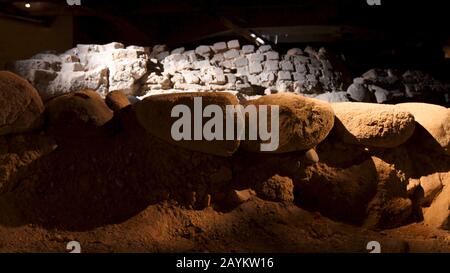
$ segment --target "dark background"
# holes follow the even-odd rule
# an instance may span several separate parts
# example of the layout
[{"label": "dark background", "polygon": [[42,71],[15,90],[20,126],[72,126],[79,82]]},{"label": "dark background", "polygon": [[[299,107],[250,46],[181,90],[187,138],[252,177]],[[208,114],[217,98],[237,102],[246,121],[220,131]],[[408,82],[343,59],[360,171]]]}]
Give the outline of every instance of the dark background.
[{"label": "dark background", "polygon": [[[295,1],[275,0],[144,0],[113,1],[99,0],[81,0],[81,6],[69,6],[65,0],[52,0],[29,1],[31,8],[25,8],[25,2],[0,0],[0,65],[15,59],[28,58],[33,54],[45,50],[63,51],[79,43],[108,43],[112,41],[145,46],[151,46],[157,44],[166,44],[172,49],[181,46],[194,49],[197,45],[238,38],[242,44],[255,42],[248,34],[254,33],[265,38],[276,49],[282,52],[292,47],[324,46],[344,55],[353,74],[357,76],[371,68],[421,69],[431,73],[437,78],[448,82],[450,77],[450,27],[449,10],[445,1],[433,1],[381,0],[381,6],[369,6],[365,0],[299,0]],[[447,49],[447,60],[444,56]]]}]

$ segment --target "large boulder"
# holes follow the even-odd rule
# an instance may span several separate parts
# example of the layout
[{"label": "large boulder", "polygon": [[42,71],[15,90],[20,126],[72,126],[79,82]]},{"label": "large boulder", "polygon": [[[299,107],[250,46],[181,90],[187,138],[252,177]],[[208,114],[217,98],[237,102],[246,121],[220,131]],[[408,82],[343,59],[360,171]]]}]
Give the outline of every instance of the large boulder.
[{"label": "large boulder", "polygon": [[407,141],[413,133],[415,128],[415,121],[413,115],[406,111],[391,105],[383,105],[367,103],[338,103],[331,104],[336,116],[335,134],[345,143],[371,147],[386,148],[393,148],[398,146]]},{"label": "large boulder", "polygon": [[46,106],[48,125],[51,131],[60,134],[78,135],[83,134],[86,130],[98,128],[113,118],[113,114],[99,94],[93,90],[85,90],[83,91],[67,94],[57,97],[49,101]]},{"label": "large boulder", "polygon": [[[247,105],[254,105],[258,106],[269,105],[279,106],[279,143],[278,148],[272,153],[284,153],[298,151],[308,150],[314,147],[325,139],[333,127],[334,123],[334,114],[332,109],[329,104],[315,99],[308,98],[298,95],[290,93],[278,93],[280,94],[269,95],[247,102]],[[253,152],[260,152],[263,141],[259,140],[255,141],[250,140],[242,141],[242,146],[245,150]],[[268,111],[268,128],[271,128],[271,120],[270,111]]]},{"label": "large boulder", "polygon": [[0,135],[19,133],[30,131],[35,129],[40,126],[42,120],[41,115],[44,110],[44,105],[35,88],[25,80],[13,73],[5,71],[0,71]]},{"label": "large boulder", "polygon": [[412,113],[416,121],[419,125],[416,134],[422,144],[448,155],[450,155],[450,110],[441,106],[423,103],[403,103],[396,105],[401,109],[403,109]]},{"label": "large boulder", "polygon": [[[223,114],[219,121],[223,125],[222,132],[226,133],[226,106],[233,106],[238,105],[238,99],[233,95],[226,92],[192,92],[187,93],[177,93],[151,96],[133,105],[135,112],[140,123],[149,133],[163,140],[175,145],[191,150],[224,157],[231,156],[237,149],[239,145],[239,141],[236,136],[235,140],[221,140],[217,138],[210,140],[205,139],[203,132],[203,127],[195,128],[194,116],[198,114],[202,119],[202,125],[206,126],[213,119],[202,117],[203,110],[210,105],[215,105],[220,107]],[[178,117],[172,117],[172,112],[176,106],[187,107],[190,113],[179,113]],[[190,123],[189,129],[184,126],[177,126],[176,122],[179,123],[185,117]],[[201,100],[202,108],[197,111],[194,107],[194,102]],[[201,134],[199,140],[195,140],[194,130]],[[172,127],[175,127],[174,132],[177,136],[172,135]],[[191,116],[184,116],[188,114]],[[225,138],[224,134],[221,134]]]}]

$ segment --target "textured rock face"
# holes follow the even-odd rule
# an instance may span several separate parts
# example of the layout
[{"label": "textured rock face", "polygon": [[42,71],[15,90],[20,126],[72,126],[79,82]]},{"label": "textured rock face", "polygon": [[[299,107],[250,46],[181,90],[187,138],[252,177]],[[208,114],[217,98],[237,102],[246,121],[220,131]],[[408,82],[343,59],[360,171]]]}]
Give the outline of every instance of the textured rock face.
[{"label": "textured rock face", "polygon": [[427,225],[448,230],[450,230],[450,186],[447,184],[437,196],[432,204],[428,208],[424,208],[424,221]]},{"label": "textured rock face", "polygon": [[[325,139],[333,127],[334,123],[334,114],[332,108],[327,104],[318,100],[306,98],[301,96],[290,93],[281,93],[262,97],[256,100],[247,102],[247,105],[254,105],[258,106],[265,105],[275,105],[279,106],[279,142],[278,149],[273,153],[281,153],[297,151],[308,150],[312,148]],[[260,151],[260,145],[261,141],[255,141],[247,140],[242,142],[242,146],[245,150],[256,152]],[[270,121],[271,117],[266,119]],[[268,125],[268,128],[273,127]]]},{"label": "textured rock face", "polygon": [[127,95],[143,96],[173,91],[220,91],[231,90],[248,95],[259,95],[266,88],[276,89],[280,92],[292,92],[312,94],[320,94],[326,91],[331,92],[345,90],[349,84],[345,76],[346,72],[336,70],[333,64],[341,61],[319,53],[310,48],[304,51],[297,49],[290,50],[288,54],[284,55],[272,50],[270,46],[262,46],[256,49],[254,45],[240,45],[238,39],[226,42],[220,42],[210,46],[206,45],[199,46],[194,50],[176,49],[171,52],[164,45],[156,45],[152,49],[135,46],[126,47],[118,42],[105,45],[80,45],[62,54],[47,53],[38,54],[27,60],[16,61],[10,65],[10,69],[23,76],[35,86],[44,100],[66,93],[89,89],[97,90],[103,98],[109,92],[120,90]]},{"label": "textured rock face", "polygon": [[89,89],[96,90],[100,95],[105,96],[108,92],[119,90],[128,94],[134,94],[140,89],[140,84],[139,80],[147,73],[148,55],[143,47],[130,46],[125,48],[123,44],[117,43],[111,43],[104,45],[80,45],[61,54],[38,54],[27,60],[16,61],[10,65],[10,69],[22,76],[32,83],[37,89],[44,100],[66,93],[81,91],[85,89]]},{"label": "textured rock face", "polygon": [[331,103],[346,102],[350,102],[348,94],[345,92],[328,92],[326,93],[325,93],[315,97],[315,99],[316,99]]},{"label": "textured rock face", "polygon": [[[202,135],[198,141],[195,136],[196,122],[194,115],[200,114],[200,118],[205,126],[209,119],[202,118],[202,113],[195,109],[194,98],[201,98],[202,107],[201,111],[209,105],[215,105],[220,107],[223,112],[223,116],[219,120],[226,127],[226,106],[238,105],[238,101],[234,95],[224,92],[218,93],[183,93],[154,96],[149,97],[141,101],[134,105],[134,110],[141,125],[151,134],[169,143],[191,150],[219,156],[231,156],[237,149],[239,145],[239,140],[206,140]],[[179,127],[188,132],[189,139],[175,140],[172,132],[172,128],[175,123],[186,117],[182,113],[178,117],[172,116],[172,111],[176,105],[181,105],[189,109],[191,116],[187,116],[188,121],[191,122],[190,128]],[[226,128],[224,127],[222,132],[226,132]],[[204,130],[200,127],[201,134]]]},{"label": "textured rock face", "polygon": [[103,125],[113,117],[113,112],[108,107],[102,98],[94,90],[86,90],[77,92],[60,96],[51,100],[47,103],[46,108],[49,129],[56,134],[66,134],[72,136],[76,136],[84,132],[86,128],[96,128]]},{"label": "textured rock face", "polygon": [[115,91],[108,93],[108,94],[105,99],[105,101],[109,108],[114,111],[117,111],[126,107],[131,104],[129,100],[124,94],[122,91]]},{"label": "textured rock face", "polygon": [[438,81],[432,78],[432,76],[420,71],[400,71],[392,69],[371,69],[365,73],[360,77],[354,79],[354,83],[349,87],[347,91],[354,101],[365,102],[374,102],[378,103],[395,102],[400,102],[415,99],[419,99],[429,101],[433,101],[437,100],[441,102],[445,101],[450,104],[450,85]]},{"label": "textured rock face", "polygon": [[370,147],[387,148],[393,148],[407,141],[413,134],[415,127],[415,121],[413,115],[406,111],[390,105],[381,105],[365,103],[337,103],[331,104],[336,116],[336,121],[335,132],[338,137],[346,143],[366,146]]},{"label": "textured rock face", "polygon": [[419,138],[430,146],[429,147],[442,152],[450,156],[450,110],[440,106],[422,103],[405,103],[396,105],[401,109],[408,111],[413,114],[416,121],[424,130],[418,130]]},{"label": "textured rock face", "polygon": [[53,139],[47,136],[40,134],[29,134],[23,135],[0,136],[0,194],[3,194],[12,191],[19,181],[20,176],[17,174],[25,169],[28,165],[55,150],[57,146]]},{"label": "textured rock face", "polygon": [[43,104],[36,90],[27,81],[16,75],[10,72],[4,71],[0,71],[0,135],[3,135],[15,133],[20,133],[33,130],[40,126],[42,121],[41,116],[44,110]]}]

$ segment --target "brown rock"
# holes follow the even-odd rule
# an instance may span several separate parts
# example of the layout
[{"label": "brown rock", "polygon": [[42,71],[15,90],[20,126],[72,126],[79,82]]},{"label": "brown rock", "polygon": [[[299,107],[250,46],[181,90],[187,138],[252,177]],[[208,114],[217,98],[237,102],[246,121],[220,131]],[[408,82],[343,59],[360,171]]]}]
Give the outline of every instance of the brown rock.
[{"label": "brown rock", "polygon": [[[141,125],[151,134],[167,142],[190,150],[215,155],[227,157],[232,155],[237,149],[239,145],[239,140],[205,140],[203,136],[201,140],[193,140],[194,126],[193,116],[195,115],[194,106],[194,98],[198,97],[202,99],[203,110],[207,105],[217,105],[221,107],[223,112],[223,132],[226,132],[226,118],[225,111],[227,105],[237,105],[238,102],[235,96],[229,93],[221,92],[195,92],[191,93],[180,93],[154,96],[148,97],[134,105],[134,110]],[[191,140],[184,139],[177,141],[173,138],[171,132],[173,124],[179,120],[183,115],[179,117],[171,117],[172,109],[178,105],[185,105],[190,109],[191,115]],[[209,118],[203,118],[203,125],[211,119]]]},{"label": "brown rock", "polygon": [[290,202],[294,201],[294,193],[293,195],[294,186],[293,182],[290,178],[277,175],[274,176],[265,181],[260,182],[255,185],[255,190],[258,196],[263,199],[270,201],[281,202]]},{"label": "brown rock", "polygon": [[316,151],[314,150],[316,149],[312,149],[308,150],[305,154],[305,157],[308,163],[318,163],[319,161],[319,157]]},{"label": "brown rock", "polygon": [[415,124],[414,117],[408,111],[400,110],[396,106],[387,105],[383,105],[367,103],[359,103],[345,102],[332,104],[336,117],[335,134],[345,143],[372,147],[385,148],[394,148],[407,141],[413,133],[415,128]]},{"label": "brown rock", "polygon": [[[279,93],[277,94],[264,96],[256,100],[250,101],[246,104],[252,104],[257,106],[264,105],[279,105],[279,147],[272,153],[284,153],[297,151],[308,150],[314,147],[325,139],[333,127],[334,123],[334,114],[332,109],[329,104],[315,99],[306,98],[302,96],[290,93]],[[261,145],[262,141],[251,141],[247,140],[242,142],[243,149],[253,152],[260,152]],[[268,128],[271,128],[270,117],[270,111],[268,111]]]},{"label": "brown rock", "polygon": [[227,205],[231,207],[234,207],[239,205],[248,201],[254,196],[257,194],[253,191],[254,190],[248,189],[246,190],[237,191],[239,190],[233,190],[229,192],[226,198]]},{"label": "brown rock", "polygon": [[13,73],[6,71],[0,71],[0,135],[19,133],[30,131],[39,127],[42,123],[41,114],[43,113],[44,109],[43,103],[37,91],[30,83]]},{"label": "brown rock", "polygon": [[364,226],[368,228],[381,229],[398,227],[406,223],[410,217],[413,211],[413,203],[408,197],[407,187],[409,182],[401,171],[396,170],[394,166],[377,157],[372,157],[377,176],[377,192],[376,194],[367,207],[368,216],[364,222]]},{"label": "brown rock", "polygon": [[305,177],[297,177],[295,186],[298,190],[295,197],[299,206],[310,211],[317,211],[325,216],[338,221],[342,221],[354,224],[360,224],[367,216],[367,206],[375,195],[377,191],[377,174],[372,160],[366,160],[363,163],[346,168],[337,168],[327,165],[322,162],[307,167],[305,171]]},{"label": "brown rock", "polygon": [[64,134],[75,134],[82,133],[85,128],[96,128],[103,125],[113,117],[113,113],[107,106],[102,98],[93,90],[85,90],[83,91],[67,94],[54,98],[47,103],[46,108],[49,126],[53,132]]},{"label": "brown rock", "polygon": [[445,154],[450,155],[450,110],[441,106],[423,103],[403,103],[396,106],[410,112],[414,117],[416,121],[423,128],[417,129],[417,137],[420,138],[419,142],[435,150],[443,152]]},{"label": "brown rock", "polygon": [[433,227],[445,229],[450,231],[450,187],[448,184],[436,198],[429,208],[425,208],[423,213],[424,219],[425,224]]},{"label": "brown rock", "polygon": [[108,93],[105,99],[105,101],[109,108],[114,111],[117,111],[130,105],[130,102],[124,93],[120,91],[114,91],[109,93]]},{"label": "brown rock", "polygon": [[436,197],[442,190],[443,186],[440,173],[435,173],[433,174],[421,177],[419,181],[420,181],[420,185],[423,191],[423,198],[421,201],[422,206],[430,206],[433,201]]}]

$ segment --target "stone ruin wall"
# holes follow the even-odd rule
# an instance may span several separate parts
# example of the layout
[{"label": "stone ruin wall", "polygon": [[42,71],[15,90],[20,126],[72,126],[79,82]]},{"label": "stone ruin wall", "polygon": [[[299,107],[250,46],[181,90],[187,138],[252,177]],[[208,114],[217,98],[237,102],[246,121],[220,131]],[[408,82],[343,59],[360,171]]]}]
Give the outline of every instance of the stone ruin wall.
[{"label": "stone ruin wall", "polygon": [[320,94],[324,91],[338,91],[346,88],[341,72],[334,70],[330,61],[326,58],[324,50],[317,52],[311,48],[290,50],[284,55],[272,50],[270,45],[263,45],[258,48],[252,45],[241,46],[237,40],[217,43],[211,46],[199,46],[194,50],[176,49],[169,52],[166,46],[161,45],[150,48],[134,46],[126,47],[118,42],[105,45],[80,45],[60,55],[50,52],[37,54],[29,59],[17,61],[9,65],[9,69],[28,79],[39,91],[45,99],[64,93],[71,92],[84,88],[96,89],[102,95],[121,89],[126,95],[140,96],[161,92],[165,90],[178,91],[233,91],[248,95],[264,94],[264,92],[293,92],[309,94]]},{"label": "stone ruin wall", "polygon": [[373,69],[352,81],[342,60],[331,55],[323,48],[316,50],[310,47],[303,50],[298,48],[289,49],[284,55],[272,49],[270,45],[264,45],[257,47],[253,45],[240,45],[238,39],[226,42],[219,42],[210,46],[202,45],[192,50],[178,48],[171,51],[164,45],[157,45],[152,48],[137,46],[128,46],[115,42],[104,45],[80,45],[61,54],[50,52],[40,53],[26,60],[20,60],[8,65],[8,69],[24,77],[35,86],[44,100],[65,93],[73,92],[87,88],[94,89],[104,97],[109,92],[120,90],[131,98],[141,98],[150,95],[188,91],[227,91],[237,94],[241,100],[279,92],[293,92],[331,102],[342,102],[351,101],[384,103],[404,98],[422,98],[425,94],[442,96],[449,103],[450,85],[438,82],[429,75],[419,71],[402,71]]}]

